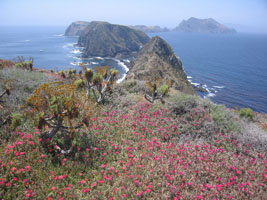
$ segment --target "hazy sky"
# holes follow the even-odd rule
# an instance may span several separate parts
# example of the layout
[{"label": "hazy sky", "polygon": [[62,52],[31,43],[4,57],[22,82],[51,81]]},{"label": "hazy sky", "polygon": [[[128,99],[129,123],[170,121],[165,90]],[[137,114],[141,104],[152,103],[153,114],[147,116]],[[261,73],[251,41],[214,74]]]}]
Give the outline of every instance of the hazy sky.
[{"label": "hazy sky", "polygon": [[267,32],[267,0],[0,0],[0,25],[62,25],[66,26],[74,21],[81,20],[90,21],[94,20],[105,21],[118,24],[127,24],[134,25],[138,24],[167,26],[169,28],[173,28],[179,24],[182,20],[190,17],[205,18],[213,18],[222,23],[230,26],[234,26],[242,31],[252,29],[259,32]]}]

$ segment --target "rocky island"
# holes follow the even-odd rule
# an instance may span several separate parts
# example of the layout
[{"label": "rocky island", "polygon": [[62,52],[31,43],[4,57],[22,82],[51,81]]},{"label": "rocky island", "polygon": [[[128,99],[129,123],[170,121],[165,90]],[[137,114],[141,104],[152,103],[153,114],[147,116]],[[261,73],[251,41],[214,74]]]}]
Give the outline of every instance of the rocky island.
[{"label": "rocky island", "polygon": [[77,22],[73,22],[66,30],[64,35],[67,36],[79,36],[82,32],[87,26],[88,24],[89,26],[89,22],[83,21],[75,21]]},{"label": "rocky island", "polygon": [[165,27],[166,28],[162,28],[159,26],[150,26],[140,25],[137,25],[133,26],[128,26],[131,28],[142,31],[146,33],[156,33],[163,32],[167,32],[171,31],[169,29]]},{"label": "rocky island", "polygon": [[208,33],[236,33],[236,30],[231,28],[229,28],[223,25],[211,18],[205,19],[200,19],[192,17],[187,20],[183,20],[177,27],[173,29],[173,31],[180,32],[189,32]]},{"label": "rocky island", "polygon": [[89,24],[81,34],[78,40],[78,45],[84,48],[83,57],[97,56],[102,57],[114,57],[119,58],[128,57],[133,55],[137,53],[143,46],[145,44],[149,41],[149,37],[144,33],[140,31],[130,28],[126,26],[112,24],[105,22],[100,22],[94,21]]}]

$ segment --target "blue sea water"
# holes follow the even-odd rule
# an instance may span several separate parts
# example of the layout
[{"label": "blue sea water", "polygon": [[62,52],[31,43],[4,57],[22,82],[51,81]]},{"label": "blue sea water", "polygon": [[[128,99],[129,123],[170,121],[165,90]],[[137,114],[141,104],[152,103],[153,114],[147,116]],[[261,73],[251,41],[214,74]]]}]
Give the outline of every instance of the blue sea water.
[{"label": "blue sea water", "polygon": [[[194,84],[200,84],[208,89],[210,93],[198,93],[203,97],[209,97],[213,102],[224,104],[229,107],[249,107],[256,111],[267,113],[267,35],[238,33],[233,35],[181,33],[169,32],[165,33],[150,34],[150,37],[158,35],[167,41],[182,60],[186,72],[190,81]],[[126,66],[118,60],[110,59],[97,58],[80,59],[82,49],[76,46],[78,37],[66,37],[62,35],[67,27],[0,27],[0,58],[7,59],[13,59],[17,56],[24,56],[27,60],[30,56],[34,56],[34,66],[38,68],[57,70],[73,68],[79,69],[80,62],[86,62],[88,67],[92,67],[102,65],[108,65],[117,68],[123,76],[127,70]]]},{"label": "blue sea water", "polygon": [[26,60],[30,58],[31,55],[34,59],[34,67],[38,68],[56,70],[54,71],[66,70],[71,68],[80,69],[80,63],[87,63],[87,67],[102,66],[106,65],[110,66],[119,70],[122,78],[127,71],[127,67],[123,63],[118,60],[112,59],[104,59],[99,57],[86,59],[81,59],[81,52],[82,48],[76,46],[77,44],[78,37],[68,37],[64,36],[64,34],[66,27],[0,27],[0,58],[13,60],[18,56],[23,56]]},{"label": "blue sea water", "polygon": [[239,33],[237,34],[205,34],[168,32],[166,33],[150,34],[150,36],[158,35],[167,41],[171,46],[175,52],[181,59],[186,72],[190,81],[196,84],[201,84],[211,91],[207,94],[198,93],[203,97],[210,97],[213,102],[224,104],[228,107],[235,108],[249,107],[256,111],[267,113],[267,35]]}]

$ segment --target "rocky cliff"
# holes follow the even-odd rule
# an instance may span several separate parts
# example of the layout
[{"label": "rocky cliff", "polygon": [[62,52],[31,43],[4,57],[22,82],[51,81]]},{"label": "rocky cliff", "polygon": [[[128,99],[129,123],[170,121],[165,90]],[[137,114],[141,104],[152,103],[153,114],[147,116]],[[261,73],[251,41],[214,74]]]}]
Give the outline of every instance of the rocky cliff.
[{"label": "rocky cliff", "polygon": [[78,22],[73,22],[67,29],[65,32],[65,36],[79,36],[82,32],[87,26],[88,24],[89,26],[89,22],[81,21],[76,21]]},{"label": "rocky cliff", "polygon": [[106,22],[91,22],[85,29],[81,34],[78,41],[78,45],[85,48],[83,53],[83,57],[97,56],[104,57],[116,57],[120,58],[124,56],[126,57],[131,55],[139,51],[143,46],[145,44],[149,41],[149,37],[144,33],[140,31],[132,29],[126,26],[118,25],[111,24]]},{"label": "rocky cliff", "polygon": [[134,26],[128,26],[131,28],[142,31],[146,33],[154,33],[165,32],[169,32],[170,30],[165,27],[166,28],[162,28],[159,26],[150,26],[140,25],[136,25]]},{"label": "rocky cliff", "polygon": [[231,28],[229,28],[219,23],[213,19],[212,18],[204,19],[200,19],[192,17],[187,20],[183,20],[173,31],[182,32],[190,32],[209,33],[236,33],[236,30]]},{"label": "rocky cliff", "polygon": [[170,80],[172,83],[172,87],[185,93],[191,94],[195,94],[195,92],[188,80],[183,68],[181,60],[177,57],[170,46],[164,40],[157,36],[151,39],[143,48],[140,52],[136,59],[132,62],[132,67],[125,78],[128,79],[147,80],[147,78],[161,78],[164,80]]}]

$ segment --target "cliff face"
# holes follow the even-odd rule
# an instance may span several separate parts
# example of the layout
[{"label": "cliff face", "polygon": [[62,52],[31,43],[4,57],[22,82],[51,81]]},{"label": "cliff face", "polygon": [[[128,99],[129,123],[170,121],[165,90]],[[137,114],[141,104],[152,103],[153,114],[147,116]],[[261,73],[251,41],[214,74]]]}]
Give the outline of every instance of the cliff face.
[{"label": "cliff face", "polygon": [[89,22],[81,21],[76,21],[78,22],[73,22],[67,29],[65,32],[65,36],[79,36],[82,32],[87,26],[88,24],[89,26]]},{"label": "cliff face", "polygon": [[236,30],[234,29],[229,28],[219,23],[213,19],[212,18],[206,19],[200,19],[194,18],[192,17],[187,20],[183,20],[173,31],[182,32],[190,32],[209,33],[236,33]]},{"label": "cliff face", "polygon": [[165,28],[162,28],[158,26],[150,26],[140,25],[137,25],[133,26],[128,26],[131,28],[142,31],[146,33],[152,33],[165,32],[169,32],[169,29]]},{"label": "cliff face", "polygon": [[171,80],[173,88],[181,91],[188,94],[195,94],[195,92],[188,80],[183,68],[181,60],[177,57],[170,46],[162,39],[157,36],[151,39],[143,48],[140,52],[136,59],[132,63],[133,65],[126,77],[128,79],[146,80],[148,77],[153,79],[154,78],[161,78],[164,80]]},{"label": "cliff face", "polygon": [[81,34],[78,41],[79,46],[85,47],[83,57],[95,56],[106,57],[113,57],[128,56],[134,53],[139,51],[143,46],[143,45],[149,41],[149,37],[144,33],[140,31],[135,30],[125,26],[110,24],[106,22],[91,22],[85,29]]}]

